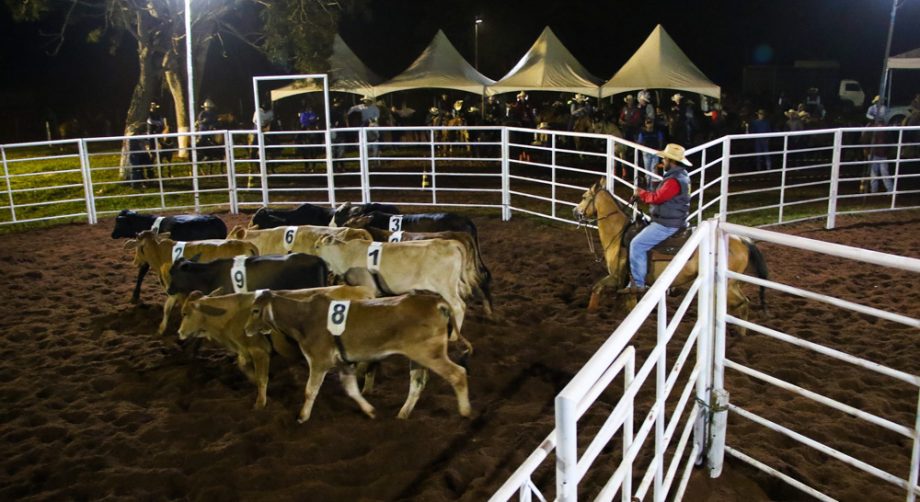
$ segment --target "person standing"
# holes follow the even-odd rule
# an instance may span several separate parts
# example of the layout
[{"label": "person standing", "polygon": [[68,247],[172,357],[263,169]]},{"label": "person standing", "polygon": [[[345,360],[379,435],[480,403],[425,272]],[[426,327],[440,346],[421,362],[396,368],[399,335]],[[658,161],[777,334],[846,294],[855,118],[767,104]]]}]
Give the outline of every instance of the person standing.
[{"label": "person standing", "polygon": [[[769,153],[769,138],[763,137],[754,138],[755,153],[758,155],[755,158],[756,168],[758,171],[766,169],[768,170],[772,169],[771,159]],[[747,132],[751,134],[759,134],[772,132],[769,121],[766,117],[766,111],[760,108],[756,113],[756,118],[750,122]]]},{"label": "person standing", "polygon": [[[640,131],[637,138],[637,143],[659,152],[665,146],[664,139],[664,133],[660,130],[656,129],[654,120],[650,118],[646,118],[643,127]],[[643,152],[644,168],[651,173],[657,173],[656,169],[659,159],[657,152]],[[646,175],[646,185],[649,190],[654,190],[658,183],[650,176]]]},{"label": "person standing", "polygon": [[880,104],[880,96],[876,95],[872,100],[871,105],[868,109],[866,114],[866,118],[870,120],[870,124],[877,122],[884,122],[885,115],[887,114],[887,110],[884,106]]},{"label": "person standing", "polygon": [[[887,192],[893,192],[893,183],[889,175],[888,164],[888,152],[889,148],[887,144],[888,138],[886,131],[867,129],[862,135],[861,141],[865,146],[865,151],[870,169],[870,193],[877,193],[879,190],[879,181],[881,180]],[[874,123],[872,127],[877,128],[884,126],[884,117],[879,117]]]},{"label": "person standing", "polygon": [[207,131],[216,130],[219,122],[216,105],[209,97],[203,102],[202,107],[197,119],[200,132],[201,131]]},{"label": "person standing", "polygon": [[618,292],[643,294],[647,288],[645,283],[648,266],[648,251],[666,239],[686,227],[690,206],[690,178],[684,166],[693,166],[685,157],[685,150],[681,145],[670,143],[657,155],[664,159],[664,178],[656,191],[647,191],[638,187],[631,200],[639,200],[650,205],[650,213],[653,221],[635,236],[629,246],[629,261],[632,280],[632,285]]},{"label": "person standing", "polygon": [[618,118],[618,122],[623,132],[625,138],[630,141],[635,141],[639,128],[642,123],[642,118],[641,113],[635,102],[635,97],[631,94],[624,97],[624,104]]},{"label": "person standing", "polygon": [[[361,127],[371,128],[375,128],[379,125],[380,115],[380,109],[374,102],[373,98],[369,96],[364,96],[360,104],[352,106],[348,111],[347,115],[358,112],[360,113]],[[377,156],[379,146],[376,144],[379,138],[379,132],[375,130],[368,130],[367,134],[368,150],[368,156]]]}]

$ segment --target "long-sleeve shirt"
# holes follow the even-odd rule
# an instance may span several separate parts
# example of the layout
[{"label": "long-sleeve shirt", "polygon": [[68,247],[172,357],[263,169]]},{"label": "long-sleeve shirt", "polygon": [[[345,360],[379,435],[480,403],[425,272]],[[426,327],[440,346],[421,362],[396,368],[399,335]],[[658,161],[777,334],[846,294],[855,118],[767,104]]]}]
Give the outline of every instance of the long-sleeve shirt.
[{"label": "long-sleeve shirt", "polygon": [[645,203],[659,205],[679,195],[681,190],[679,182],[672,178],[668,178],[653,192],[648,191],[640,188],[637,193],[639,198]]}]

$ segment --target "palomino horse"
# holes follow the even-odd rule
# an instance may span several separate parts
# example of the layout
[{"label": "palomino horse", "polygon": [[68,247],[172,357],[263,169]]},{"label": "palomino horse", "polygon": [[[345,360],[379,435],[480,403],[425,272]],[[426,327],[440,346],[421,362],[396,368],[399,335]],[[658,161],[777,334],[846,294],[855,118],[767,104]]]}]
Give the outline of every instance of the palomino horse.
[{"label": "palomino horse", "polygon": [[[606,188],[606,179],[602,178],[583,194],[582,200],[573,210],[575,218],[580,222],[597,221],[599,235],[609,275],[601,279],[594,284],[588,308],[592,311],[598,307],[600,296],[605,287],[611,286],[617,288],[625,286],[629,280],[628,267],[628,248],[625,244],[623,237],[633,223],[627,215],[629,211],[619,203]],[[762,255],[752,241],[732,236],[729,242],[729,269],[739,273],[744,271],[752,264],[759,277],[766,279],[768,274],[767,267]],[[728,308],[738,313],[740,318],[746,319],[749,311],[749,301],[742,291],[738,281],[730,280],[728,284]],[[690,284],[697,275],[698,261],[695,255],[688,262],[673,283],[673,287],[680,289]],[[654,261],[649,264],[649,276],[654,279],[662,273],[668,262]],[[765,309],[764,288],[760,287],[760,304]]]}]

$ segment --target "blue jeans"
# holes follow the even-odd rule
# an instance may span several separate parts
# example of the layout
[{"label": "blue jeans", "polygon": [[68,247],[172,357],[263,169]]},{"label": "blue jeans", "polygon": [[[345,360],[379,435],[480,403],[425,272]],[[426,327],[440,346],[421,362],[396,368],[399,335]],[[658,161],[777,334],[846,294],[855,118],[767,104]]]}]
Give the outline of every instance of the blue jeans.
[{"label": "blue jeans", "polygon": [[629,255],[630,267],[633,283],[636,287],[645,287],[645,280],[647,273],[647,253],[655,246],[677,232],[680,228],[673,228],[664,226],[655,222],[652,222],[638,234],[633,239],[630,244]]},{"label": "blue jeans", "polygon": [[870,171],[871,178],[870,185],[871,192],[874,193],[878,192],[879,179],[881,179],[887,192],[891,192],[893,189],[893,184],[889,174],[887,159],[886,157],[874,155],[870,155],[869,158],[871,170]]}]

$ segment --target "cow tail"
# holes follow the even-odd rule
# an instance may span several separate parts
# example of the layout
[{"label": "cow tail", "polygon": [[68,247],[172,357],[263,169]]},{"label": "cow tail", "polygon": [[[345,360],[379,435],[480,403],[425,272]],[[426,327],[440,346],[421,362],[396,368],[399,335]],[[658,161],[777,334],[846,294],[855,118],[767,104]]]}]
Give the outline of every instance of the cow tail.
[{"label": "cow tail", "polygon": [[[769,277],[767,264],[762,253],[752,240],[746,239],[746,243],[749,251],[749,264],[753,265],[758,277],[765,280]],[[763,311],[765,314],[767,311],[767,305],[765,299],[765,286],[760,286],[759,294],[760,296],[760,304]]]},{"label": "cow tail", "polygon": [[473,242],[477,263],[479,284],[478,285],[483,297],[483,301],[488,304],[488,310],[491,311],[493,300],[491,292],[491,288],[492,274],[483,261],[478,236],[478,232],[475,226],[471,225],[470,232],[473,238]]},{"label": "cow tail", "polygon": [[452,334],[456,334],[457,340],[465,346],[459,357],[457,363],[464,368],[468,370],[468,361],[469,357],[473,352],[473,346],[461,333],[455,317],[449,304],[442,300],[438,305],[439,311],[448,319],[447,330],[448,340],[452,339]]}]

